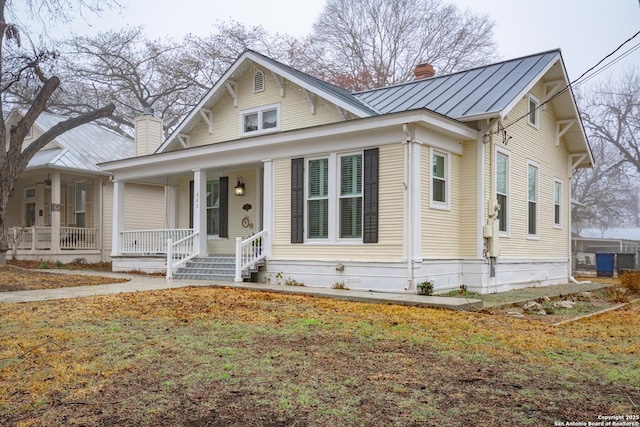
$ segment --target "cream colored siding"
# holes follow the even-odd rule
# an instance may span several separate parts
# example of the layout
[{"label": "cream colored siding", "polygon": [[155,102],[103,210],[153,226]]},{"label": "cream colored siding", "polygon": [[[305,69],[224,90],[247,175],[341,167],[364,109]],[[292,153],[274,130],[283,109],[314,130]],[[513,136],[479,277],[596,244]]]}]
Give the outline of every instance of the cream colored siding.
[{"label": "cream colored siding", "polygon": [[108,256],[111,254],[112,244],[113,216],[113,183],[108,183],[103,186],[103,205],[102,209],[103,213],[102,238],[102,248],[104,256]]},{"label": "cream colored siding", "polygon": [[[500,237],[500,258],[566,258],[568,253],[568,228],[569,208],[566,204],[568,187],[568,151],[563,141],[556,147],[556,119],[551,105],[546,105],[539,110],[539,124],[538,129],[528,123],[527,117],[508,127],[507,132],[511,138],[507,147],[510,151],[510,198],[509,237]],[[538,164],[538,238],[527,237],[527,165],[529,160]],[[554,227],[554,177],[562,181],[562,200],[561,227]],[[528,99],[526,95],[509,115],[513,119],[525,116],[528,111]],[[542,99],[542,87],[540,83],[531,91],[537,98]],[[501,140],[494,136],[494,141],[501,146]],[[488,192],[489,198],[494,196]],[[508,118],[505,123],[510,124]]]},{"label": "cream colored siding", "polygon": [[202,120],[189,132],[190,138],[190,146],[196,146],[237,139],[242,136],[240,132],[241,114],[246,110],[264,106],[278,104],[280,109],[280,132],[289,130],[341,121],[342,119],[334,105],[318,97],[311,95],[315,103],[315,113],[312,113],[311,104],[304,95],[302,88],[288,81],[284,81],[284,96],[281,96],[281,89],[270,71],[264,70],[265,91],[253,93],[253,77],[255,72],[259,67],[254,65],[247,68],[242,77],[238,79],[237,106],[234,107],[234,101],[229,93],[225,92],[212,108],[213,133],[209,135],[209,126]]},{"label": "cream colored siding", "polygon": [[166,209],[165,211],[164,187],[160,186],[149,186],[130,183],[125,183],[125,230],[135,230],[164,229],[168,225],[165,219]]},{"label": "cream colored siding", "polygon": [[275,182],[274,231],[273,238],[273,258],[280,259],[340,260],[345,261],[355,260],[368,261],[398,261],[402,259],[403,237],[402,239],[404,194],[403,187],[403,172],[404,168],[403,147],[400,143],[379,147],[379,211],[378,244],[349,243],[326,244],[318,243],[291,244],[291,158],[274,160]]},{"label": "cream colored siding", "polygon": [[476,141],[468,141],[463,144],[464,154],[460,159],[460,177],[458,185],[460,186],[460,229],[460,256],[464,258],[475,258],[477,254],[478,216],[477,165],[477,145]]},{"label": "cream colored siding", "polygon": [[431,159],[432,151],[427,147],[423,147],[421,151],[421,169],[422,181],[421,185],[422,213],[422,250],[423,258],[434,259],[452,259],[461,258],[461,172],[462,156],[440,150],[438,152],[447,154],[448,160],[445,164],[449,167],[447,183],[447,195],[449,199],[448,208],[439,209],[430,206],[431,194],[431,171],[432,163]]}]

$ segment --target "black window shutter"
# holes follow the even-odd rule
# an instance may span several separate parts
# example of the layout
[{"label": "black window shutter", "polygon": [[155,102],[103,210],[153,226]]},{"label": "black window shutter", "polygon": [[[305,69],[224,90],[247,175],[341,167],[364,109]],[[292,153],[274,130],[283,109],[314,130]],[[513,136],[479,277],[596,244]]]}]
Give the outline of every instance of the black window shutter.
[{"label": "black window shutter", "polygon": [[364,150],[364,186],[363,190],[364,194],[363,207],[363,243],[378,243],[378,193],[379,171],[379,148]]},{"label": "black window shutter", "polygon": [[304,239],[304,158],[295,158],[291,160],[291,243],[303,243]]},{"label": "black window shutter", "polygon": [[192,179],[189,184],[189,228],[193,230],[193,218],[194,190],[194,182]]},{"label": "black window shutter", "polygon": [[229,195],[228,186],[228,177],[220,177],[219,184],[220,192],[219,215],[219,238],[229,238],[228,225],[228,199]]}]

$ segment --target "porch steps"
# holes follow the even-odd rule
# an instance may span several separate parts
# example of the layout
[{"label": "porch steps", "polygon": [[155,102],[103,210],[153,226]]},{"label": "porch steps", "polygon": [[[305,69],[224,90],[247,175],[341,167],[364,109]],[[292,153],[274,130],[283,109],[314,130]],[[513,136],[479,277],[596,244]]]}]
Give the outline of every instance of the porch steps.
[{"label": "porch steps", "polygon": [[[189,280],[226,281],[234,281],[235,275],[235,256],[231,255],[218,255],[220,256],[202,257],[196,258],[187,262],[184,266],[179,268],[173,275],[174,279]],[[251,279],[252,274],[258,271],[258,265],[252,270],[244,270],[242,273],[243,280]]]}]

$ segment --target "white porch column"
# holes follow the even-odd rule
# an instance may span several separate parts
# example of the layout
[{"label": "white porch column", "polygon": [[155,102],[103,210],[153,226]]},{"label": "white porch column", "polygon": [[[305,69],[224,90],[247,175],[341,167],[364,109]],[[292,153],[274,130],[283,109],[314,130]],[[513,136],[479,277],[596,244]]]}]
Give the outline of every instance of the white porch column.
[{"label": "white porch column", "polygon": [[206,173],[204,173],[199,169],[193,170],[194,174],[193,221],[193,229],[199,231],[197,245],[199,256],[204,256],[208,255],[207,242],[206,203]]},{"label": "white porch column", "polygon": [[262,203],[263,207],[263,229],[268,231],[263,240],[263,252],[267,258],[270,258],[272,254],[272,247],[274,224],[274,214],[273,169],[273,162],[270,158],[263,161],[264,170]]},{"label": "white porch column", "polygon": [[61,197],[61,181],[59,172],[53,172],[51,175],[51,199],[50,203],[51,225],[51,251],[57,254],[60,250],[60,242],[61,234],[60,230],[61,222],[61,209],[60,205]]},{"label": "white porch column", "polygon": [[169,229],[177,229],[177,220],[178,198],[178,190],[177,186],[171,185],[167,185],[165,188],[165,207],[166,211],[167,225]]},{"label": "white porch column", "polygon": [[121,232],[124,231],[125,217],[125,182],[118,180],[113,180],[113,205],[112,228],[112,243],[111,256],[113,257],[122,255],[122,237]]}]

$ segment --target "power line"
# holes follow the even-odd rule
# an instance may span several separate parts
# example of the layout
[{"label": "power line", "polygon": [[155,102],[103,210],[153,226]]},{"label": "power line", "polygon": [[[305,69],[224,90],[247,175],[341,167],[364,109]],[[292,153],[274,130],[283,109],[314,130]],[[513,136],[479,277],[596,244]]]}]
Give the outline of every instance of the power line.
[{"label": "power line", "polygon": [[[640,47],[640,43],[631,48],[620,56],[616,58],[592,75],[588,77],[583,81],[580,80],[617,52],[624,46],[640,35],[640,30],[626,40],[615,49],[600,60],[576,79],[571,82],[561,90],[554,94],[551,98],[544,102],[539,104],[534,111],[539,109],[559,96],[594,77],[598,74],[610,67]],[[527,113],[519,117],[512,122],[503,127],[503,132],[509,127],[523,119],[529,116],[530,112]]]}]

